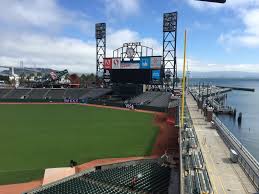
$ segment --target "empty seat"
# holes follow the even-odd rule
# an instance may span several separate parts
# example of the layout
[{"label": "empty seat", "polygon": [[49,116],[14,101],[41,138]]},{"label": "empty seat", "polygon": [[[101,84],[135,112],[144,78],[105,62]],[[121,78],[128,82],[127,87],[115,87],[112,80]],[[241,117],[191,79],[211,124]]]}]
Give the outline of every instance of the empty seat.
[{"label": "empty seat", "polygon": [[33,89],[32,90],[29,94],[28,98],[31,99],[43,99],[49,90],[50,89],[41,88],[35,89],[37,88]]},{"label": "empty seat", "polygon": [[30,89],[13,89],[11,92],[7,93],[8,94],[4,96],[4,98],[9,99],[20,99],[24,96],[28,96],[26,95],[32,90]]},{"label": "empty seat", "polygon": [[2,98],[13,89],[9,89],[3,88],[4,89],[0,89],[0,98]]},{"label": "empty seat", "polygon": [[[168,193],[168,188],[171,170],[172,169],[168,167],[162,166],[156,161],[152,160],[148,161],[140,161],[135,164],[127,165],[127,164],[117,167],[110,168],[102,170],[95,171],[78,176],[49,186],[43,187],[28,193],[29,194],[70,194],[82,194],[80,193],[89,194],[129,194],[134,194],[138,192],[143,193]],[[133,177],[136,177],[134,188],[132,188],[132,181]]]},{"label": "empty seat", "polygon": [[66,91],[64,95],[65,98],[74,99],[78,99],[83,96],[87,94],[90,90],[91,89],[85,88],[68,88],[70,89],[66,89]]},{"label": "empty seat", "polygon": [[46,98],[53,99],[63,99],[64,97],[65,90],[63,89],[52,89],[47,93]]}]

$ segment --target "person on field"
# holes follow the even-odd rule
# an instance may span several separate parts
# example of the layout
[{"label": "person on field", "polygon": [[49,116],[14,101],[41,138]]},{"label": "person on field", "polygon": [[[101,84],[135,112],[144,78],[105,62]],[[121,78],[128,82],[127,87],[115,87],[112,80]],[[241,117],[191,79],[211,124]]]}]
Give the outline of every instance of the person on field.
[{"label": "person on field", "polygon": [[72,168],[76,166],[77,164],[77,162],[73,160],[70,160],[70,167]]}]

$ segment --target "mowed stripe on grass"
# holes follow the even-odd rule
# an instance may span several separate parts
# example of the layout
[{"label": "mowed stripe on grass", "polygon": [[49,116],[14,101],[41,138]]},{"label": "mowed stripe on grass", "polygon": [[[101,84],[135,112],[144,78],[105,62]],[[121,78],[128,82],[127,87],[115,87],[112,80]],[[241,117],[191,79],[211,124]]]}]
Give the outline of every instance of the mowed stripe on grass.
[{"label": "mowed stripe on grass", "polygon": [[66,104],[46,105],[21,104],[17,105],[6,105],[0,104],[0,152],[1,156],[0,165],[0,184],[23,182],[35,179],[42,177],[45,168],[68,166],[69,161],[72,159],[81,164],[95,159],[120,157],[139,156],[150,155],[154,144],[158,129],[153,123],[153,115],[145,113],[109,109]]}]

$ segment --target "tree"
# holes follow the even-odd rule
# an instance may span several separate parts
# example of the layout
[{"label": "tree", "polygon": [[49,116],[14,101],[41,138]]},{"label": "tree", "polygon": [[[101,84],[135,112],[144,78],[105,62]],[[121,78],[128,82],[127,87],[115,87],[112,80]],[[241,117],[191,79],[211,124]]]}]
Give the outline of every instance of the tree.
[{"label": "tree", "polygon": [[24,82],[26,78],[26,75],[23,71],[20,75],[20,81],[23,82]]},{"label": "tree", "polygon": [[37,74],[37,77],[42,77],[42,73],[41,72],[37,72],[36,76]]},{"label": "tree", "polygon": [[87,78],[85,74],[82,74],[80,78],[80,83],[81,87],[87,87]]}]

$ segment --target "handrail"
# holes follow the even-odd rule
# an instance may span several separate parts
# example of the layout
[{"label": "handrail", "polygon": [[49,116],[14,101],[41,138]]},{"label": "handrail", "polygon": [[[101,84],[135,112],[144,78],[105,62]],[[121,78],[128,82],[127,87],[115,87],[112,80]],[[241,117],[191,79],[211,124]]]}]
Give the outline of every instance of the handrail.
[{"label": "handrail", "polygon": [[[213,120],[219,131],[220,130],[221,131],[227,140],[235,150],[235,151],[239,153],[239,157],[238,161],[242,167],[248,175],[255,187],[259,190],[259,163],[240,142],[216,116],[216,115],[213,114]],[[244,164],[245,161],[245,166]]]},{"label": "handrail", "polygon": [[215,123],[219,124],[222,128],[220,129],[223,129],[233,140],[239,147],[250,160],[251,161],[254,163],[258,171],[259,171],[259,163],[250,153],[240,142],[228,129],[215,115],[213,115],[213,119]]}]

